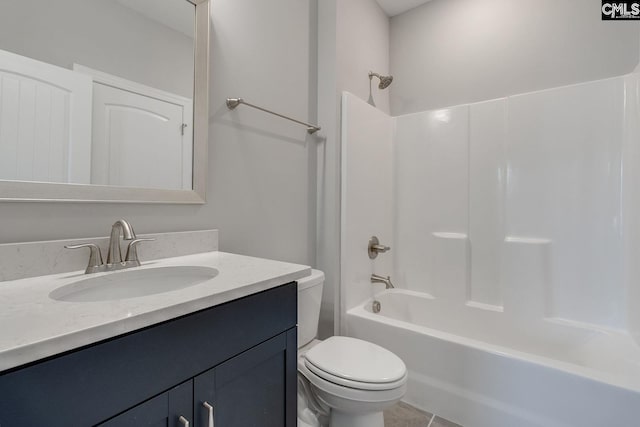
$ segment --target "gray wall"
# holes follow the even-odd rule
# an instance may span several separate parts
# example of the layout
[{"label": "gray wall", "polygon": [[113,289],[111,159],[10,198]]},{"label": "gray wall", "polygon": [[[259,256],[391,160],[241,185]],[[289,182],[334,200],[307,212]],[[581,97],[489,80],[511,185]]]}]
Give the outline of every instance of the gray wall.
[{"label": "gray wall", "polygon": [[318,121],[322,124],[321,141],[317,147],[318,169],[317,177],[318,183],[317,198],[318,202],[316,256],[317,267],[325,272],[325,280],[320,317],[319,333],[322,338],[333,335],[336,316],[339,312],[337,308],[337,300],[340,270],[340,190],[339,97],[337,91],[337,39],[336,34],[337,0],[319,0],[318,5],[318,73],[317,77],[318,99]]},{"label": "gray wall", "polygon": [[600,18],[601,1],[597,0],[435,0],[391,19],[391,68],[395,78],[391,90],[391,110],[393,115],[397,115],[488,99],[624,74],[632,71],[638,62],[640,24],[633,22],[602,22]]},{"label": "gray wall", "polygon": [[[156,22],[112,0],[30,0],[26,1],[4,1],[0,7],[0,49],[7,50],[15,53],[69,69],[76,63],[189,98],[193,97],[193,39]],[[183,0],[185,4],[185,14],[194,8]]]},{"label": "gray wall", "polygon": [[129,219],[139,233],[220,228],[222,250],[313,264],[315,242],[315,158],[308,153],[315,144],[308,142],[304,128],[242,108],[232,114],[223,106],[226,96],[242,96],[250,100],[302,118],[315,119],[310,105],[315,105],[315,83],[310,83],[310,76],[315,75],[315,26],[310,26],[310,21],[315,21],[313,0],[215,0],[213,4],[211,112],[210,123],[209,179],[206,206],[58,203],[0,203],[0,243],[6,243],[107,235],[114,220],[121,217]]},{"label": "gray wall", "polygon": [[310,0],[216,0],[212,2],[213,29],[212,34],[214,58],[212,71],[213,85],[211,104],[213,215],[220,232],[222,250],[308,264],[315,263],[316,173],[316,137],[308,135],[304,127],[244,106],[230,112],[225,105],[226,97],[242,97],[253,103],[302,120],[316,121],[315,111],[316,99],[315,93],[316,47],[315,26],[316,14],[315,3]]},{"label": "gray wall", "polygon": [[[372,71],[384,75],[389,74],[389,55],[390,25],[388,17],[375,0],[350,0],[337,2],[337,52],[338,74],[338,88],[352,93],[365,101],[369,99],[369,83],[368,72]],[[371,85],[373,98],[377,107],[386,113],[390,113],[389,100],[389,89],[379,90],[377,86],[380,81],[374,78]]]}]

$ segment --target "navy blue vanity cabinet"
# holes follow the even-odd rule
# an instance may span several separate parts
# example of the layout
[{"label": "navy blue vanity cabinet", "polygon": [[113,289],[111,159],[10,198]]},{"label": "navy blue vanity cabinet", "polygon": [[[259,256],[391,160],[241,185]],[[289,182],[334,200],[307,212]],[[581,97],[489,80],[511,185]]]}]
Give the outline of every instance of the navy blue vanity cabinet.
[{"label": "navy blue vanity cabinet", "polygon": [[297,288],[295,282],[255,294],[28,365],[0,373],[0,427],[59,426],[160,426],[181,427],[180,416],[192,427],[208,427],[208,408],[204,403],[211,405],[217,427],[296,427]]},{"label": "navy blue vanity cabinet", "polygon": [[101,427],[160,427],[177,426],[181,424],[181,420],[191,424],[192,416],[193,388],[193,381],[188,381],[139,405],[117,416],[106,422],[99,425]]},{"label": "navy blue vanity cabinet", "polygon": [[[227,427],[271,427],[296,426],[295,410],[289,406],[296,404],[296,375],[287,375],[286,368],[295,362],[295,353],[288,350],[296,347],[296,330],[290,330],[243,353],[194,378],[194,414],[196,427],[208,427],[212,412],[215,425]],[[280,380],[286,378],[285,382]]]}]

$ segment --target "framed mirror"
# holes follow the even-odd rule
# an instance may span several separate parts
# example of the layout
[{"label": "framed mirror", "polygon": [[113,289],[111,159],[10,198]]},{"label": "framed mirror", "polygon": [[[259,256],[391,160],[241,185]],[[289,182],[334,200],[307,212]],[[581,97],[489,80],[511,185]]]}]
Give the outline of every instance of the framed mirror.
[{"label": "framed mirror", "polygon": [[0,8],[0,201],[52,201],[204,204],[207,172],[209,67],[209,0],[29,0],[5,3]]}]

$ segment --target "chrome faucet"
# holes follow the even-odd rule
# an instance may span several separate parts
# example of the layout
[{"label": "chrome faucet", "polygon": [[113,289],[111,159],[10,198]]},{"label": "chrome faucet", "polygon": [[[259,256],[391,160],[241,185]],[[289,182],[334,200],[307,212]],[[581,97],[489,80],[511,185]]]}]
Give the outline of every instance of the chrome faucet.
[{"label": "chrome faucet", "polygon": [[371,277],[371,283],[381,283],[385,284],[386,288],[387,289],[391,289],[395,288],[391,281],[390,276],[385,277],[376,274],[372,274]]},{"label": "chrome faucet", "polygon": [[120,234],[123,233],[123,240],[135,240],[136,236],[129,222],[121,218],[112,225],[109,243],[109,247],[107,257],[107,265],[121,263],[123,262],[120,243]]},{"label": "chrome faucet", "polygon": [[[94,244],[89,244],[69,245],[64,247],[68,249],[76,249],[88,247],[90,251],[89,263],[85,271],[85,274],[118,270],[123,269],[140,266],[140,263],[137,252],[137,246],[140,242],[156,240],[145,238],[137,238],[130,223],[124,219],[120,219],[113,224],[110,236],[109,245],[106,264],[103,260],[100,248]],[[124,261],[123,262],[120,241],[121,233],[123,240],[129,241]]]}]

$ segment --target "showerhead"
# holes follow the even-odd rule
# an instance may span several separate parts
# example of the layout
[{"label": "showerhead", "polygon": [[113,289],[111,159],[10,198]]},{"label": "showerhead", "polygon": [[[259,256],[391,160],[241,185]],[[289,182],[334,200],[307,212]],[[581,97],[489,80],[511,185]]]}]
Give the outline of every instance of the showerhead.
[{"label": "showerhead", "polygon": [[393,76],[381,76],[380,79],[379,89],[385,89],[389,86],[390,86],[393,80]]},{"label": "showerhead", "polygon": [[390,76],[384,76],[377,73],[371,72],[369,74],[370,81],[374,76],[378,78],[379,78],[380,82],[378,86],[379,89],[385,89],[390,86],[393,80],[393,76],[389,75]]}]

